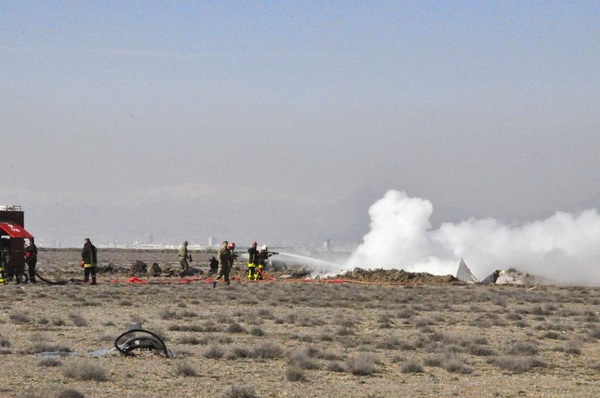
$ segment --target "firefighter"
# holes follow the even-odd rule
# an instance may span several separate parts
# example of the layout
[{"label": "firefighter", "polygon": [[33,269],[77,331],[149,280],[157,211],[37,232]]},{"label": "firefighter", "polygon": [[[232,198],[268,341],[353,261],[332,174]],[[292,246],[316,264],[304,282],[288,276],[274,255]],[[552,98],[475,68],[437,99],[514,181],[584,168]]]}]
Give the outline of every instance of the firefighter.
[{"label": "firefighter", "polygon": [[256,280],[257,278],[257,272],[256,272],[258,252],[257,247],[257,242],[253,242],[251,246],[248,250],[249,257],[248,260],[248,269],[247,278],[251,280]]},{"label": "firefighter", "polygon": [[36,283],[36,275],[35,271],[37,262],[37,257],[38,251],[37,247],[34,242],[34,238],[33,237],[29,239],[29,245],[25,249],[25,262],[28,266],[29,281],[32,283]]},{"label": "firefighter", "polygon": [[188,249],[188,241],[184,241],[182,245],[179,250],[178,255],[180,259],[180,264],[182,269],[181,273],[183,274],[184,273],[189,269],[189,265],[188,261],[192,261],[192,258],[190,254],[189,256]]},{"label": "firefighter", "polygon": [[222,246],[219,250],[217,255],[219,263],[218,272],[214,282],[213,280],[213,288],[215,288],[218,280],[222,277],[228,286],[230,283],[229,277],[233,258],[229,246],[228,241],[223,241]]},{"label": "firefighter", "polygon": [[268,259],[270,255],[269,254],[267,245],[263,245],[257,255],[257,264],[258,272],[257,279],[262,280],[263,278],[263,273]]},{"label": "firefighter", "polygon": [[84,244],[81,255],[82,259],[81,261],[81,265],[84,269],[84,283],[88,283],[91,275],[92,280],[91,285],[97,285],[96,278],[97,252],[97,248],[92,244],[90,238],[84,239]]}]

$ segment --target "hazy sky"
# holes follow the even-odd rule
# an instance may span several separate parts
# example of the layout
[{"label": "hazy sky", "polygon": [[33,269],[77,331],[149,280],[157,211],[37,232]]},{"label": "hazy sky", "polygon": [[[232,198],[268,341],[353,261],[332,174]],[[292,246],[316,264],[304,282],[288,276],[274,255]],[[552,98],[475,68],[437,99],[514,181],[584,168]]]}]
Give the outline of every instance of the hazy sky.
[{"label": "hazy sky", "polygon": [[27,229],[44,241],[78,242],[88,236],[97,241],[133,242],[152,232],[156,241],[205,243],[209,234],[246,244],[253,240],[277,243],[324,240],[359,240],[369,229],[368,207],[392,188],[432,201],[435,222],[473,217],[495,217],[508,223],[551,216],[557,210],[574,211],[600,206],[600,2],[474,1],[328,1],[271,2],[265,1],[151,1],[5,1],[0,3],[0,202],[24,205]]}]

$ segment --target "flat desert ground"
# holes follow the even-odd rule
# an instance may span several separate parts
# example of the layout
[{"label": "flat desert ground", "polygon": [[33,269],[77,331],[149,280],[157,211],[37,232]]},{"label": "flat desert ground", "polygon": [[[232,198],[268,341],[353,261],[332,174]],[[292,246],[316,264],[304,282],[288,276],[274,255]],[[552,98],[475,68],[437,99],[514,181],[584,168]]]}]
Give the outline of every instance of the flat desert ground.
[{"label": "flat desert ground", "polygon": [[[0,343],[3,379],[0,389],[0,397],[401,397],[600,397],[600,289],[585,287],[470,285],[411,285],[305,282],[278,279],[266,282],[234,281],[229,287],[221,283],[215,288],[203,279],[181,284],[179,278],[140,278],[153,281],[148,284],[130,284],[126,273],[99,274],[99,286],[70,283],[62,285],[35,284],[1,286]],[[118,354],[93,357],[89,351],[112,347],[115,338],[135,322],[162,337],[175,358],[144,352],[132,358]],[[41,275],[54,279],[82,278],[78,250],[40,250],[38,269]],[[137,260],[161,265],[178,260],[175,251],[99,250],[101,265],[127,268]],[[195,265],[204,267],[211,253],[194,253]],[[50,355],[43,352],[60,352],[64,355]]]}]

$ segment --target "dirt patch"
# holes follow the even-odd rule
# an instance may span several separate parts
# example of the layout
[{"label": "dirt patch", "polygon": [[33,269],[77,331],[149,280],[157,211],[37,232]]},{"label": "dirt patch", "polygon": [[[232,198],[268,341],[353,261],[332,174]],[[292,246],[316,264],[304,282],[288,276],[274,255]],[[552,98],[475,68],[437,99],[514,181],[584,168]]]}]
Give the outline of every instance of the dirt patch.
[{"label": "dirt patch", "polygon": [[410,272],[403,270],[388,270],[382,269],[368,270],[360,268],[355,268],[355,269],[339,275],[339,278],[368,282],[384,282],[391,283],[414,284],[429,284],[433,285],[442,284],[446,284],[458,281],[453,275],[434,275],[429,273],[417,272]]}]

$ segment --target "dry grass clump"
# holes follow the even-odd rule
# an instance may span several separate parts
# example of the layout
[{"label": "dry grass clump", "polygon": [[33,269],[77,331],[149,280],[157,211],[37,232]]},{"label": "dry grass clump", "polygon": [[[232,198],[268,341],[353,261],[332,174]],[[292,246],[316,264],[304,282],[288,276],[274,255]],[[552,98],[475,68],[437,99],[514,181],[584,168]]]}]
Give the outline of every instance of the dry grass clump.
[{"label": "dry grass clump", "polygon": [[62,363],[62,362],[55,358],[44,358],[38,362],[38,366],[45,367],[57,367],[63,364]]},{"label": "dry grass clump", "polygon": [[182,318],[177,312],[165,309],[165,310],[160,311],[158,315],[159,315],[160,319],[165,320],[179,320]]},{"label": "dry grass clump", "polygon": [[85,396],[84,394],[76,390],[72,389],[63,389],[56,393],[56,398],[84,398]]},{"label": "dry grass clump", "polygon": [[107,381],[109,378],[106,370],[102,368],[91,362],[83,361],[74,361],[66,366],[62,374],[66,377],[75,379],[81,381],[99,381],[97,382]]},{"label": "dry grass clump", "polygon": [[70,314],[69,317],[73,324],[78,327],[84,327],[89,325],[86,319],[79,315],[75,314]]},{"label": "dry grass clump", "polygon": [[382,349],[393,350],[404,349],[405,343],[400,337],[396,336],[387,335],[381,340],[376,343],[376,348]]},{"label": "dry grass clump", "polygon": [[19,398],[84,398],[85,396],[84,394],[76,390],[72,389],[61,389],[57,390],[55,389],[51,390],[47,389],[42,389],[44,390],[30,391],[27,392]]},{"label": "dry grass clump", "polygon": [[376,369],[376,360],[374,356],[370,354],[362,352],[357,353],[352,355],[346,360],[346,364],[345,369],[350,373],[360,376],[367,376],[375,373]]},{"label": "dry grass clump", "polygon": [[238,323],[236,322],[232,322],[227,328],[227,332],[232,333],[244,333],[245,331],[244,327]]},{"label": "dry grass clump", "polygon": [[454,373],[467,374],[472,373],[473,369],[468,366],[463,358],[457,354],[452,352],[447,352],[439,354],[433,354],[425,358],[424,362],[426,366],[437,367],[443,368],[449,372]]},{"label": "dry grass clump", "polygon": [[219,346],[215,345],[211,345],[203,352],[203,356],[206,358],[213,359],[218,359],[222,358],[224,354],[224,350]]},{"label": "dry grass clump", "polygon": [[178,343],[181,344],[195,345],[206,344],[207,340],[205,338],[201,339],[196,338],[198,337],[192,336],[183,336],[178,339]]},{"label": "dry grass clump", "polygon": [[50,342],[37,341],[28,349],[25,352],[29,354],[33,354],[45,352],[68,353],[72,352],[71,348],[63,345]]},{"label": "dry grass clump", "polygon": [[318,363],[314,359],[319,352],[314,347],[308,346],[303,346],[296,349],[292,352],[288,354],[288,365],[302,369],[319,369],[320,367]]},{"label": "dry grass clump", "polygon": [[31,317],[26,314],[20,313],[10,313],[9,318],[13,323],[18,324],[27,324],[32,322],[32,321]]},{"label": "dry grass clump", "polygon": [[275,343],[271,342],[265,342],[253,348],[253,358],[261,360],[274,359],[283,357],[284,352],[283,348],[279,345]]},{"label": "dry grass clump", "polygon": [[248,387],[243,387],[232,386],[220,397],[225,398],[257,398],[259,397],[252,388]]},{"label": "dry grass clump", "polygon": [[579,340],[578,339],[574,339],[569,341],[563,346],[556,347],[555,346],[554,351],[567,353],[568,354],[577,355],[581,355],[582,353],[582,347],[583,343]]},{"label": "dry grass clump", "polygon": [[332,362],[327,366],[327,370],[333,372],[345,372],[346,370],[342,363],[337,362]]},{"label": "dry grass clump", "polygon": [[250,358],[254,355],[253,354],[251,350],[245,347],[241,347],[237,346],[239,347],[232,347],[228,352],[226,356],[226,359],[231,360],[233,360],[241,358]]},{"label": "dry grass clump", "polygon": [[179,376],[192,377],[198,376],[198,372],[197,371],[189,362],[185,361],[177,361],[175,364],[175,375]]},{"label": "dry grass clump", "polygon": [[600,361],[598,362],[596,362],[590,365],[590,368],[595,370],[599,370],[600,372]]},{"label": "dry grass clump", "polygon": [[304,370],[300,367],[295,365],[291,365],[286,368],[286,373],[285,373],[287,381],[293,381],[295,382],[300,381],[304,381],[306,380],[306,376]]},{"label": "dry grass clump", "polygon": [[422,373],[425,371],[424,370],[421,364],[418,360],[414,359],[411,359],[402,364],[402,365],[401,369],[402,373]]},{"label": "dry grass clump", "polygon": [[555,340],[564,340],[567,338],[560,333],[555,331],[548,331],[542,335],[543,338]]},{"label": "dry grass clump", "polygon": [[190,325],[182,325],[176,324],[178,325],[171,325],[167,328],[171,331],[176,331],[197,332],[201,332],[205,331],[203,327],[199,325],[194,324]]},{"label": "dry grass clump", "polygon": [[494,357],[489,359],[488,363],[495,365],[503,369],[511,371],[517,373],[521,373],[529,371],[533,368],[540,367],[545,367],[546,363],[543,358],[537,357],[515,356],[501,356],[499,357]]},{"label": "dry grass clump", "polygon": [[270,310],[266,308],[262,308],[257,311],[257,314],[260,318],[265,319],[274,319],[274,316]]},{"label": "dry grass clump", "polygon": [[525,342],[518,342],[509,345],[505,351],[509,355],[538,355],[539,351],[538,345],[533,342],[527,341]]},{"label": "dry grass clump", "polygon": [[250,329],[249,333],[254,336],[259,337],[265,336],[265,330],[258,326],[255,326]]}]

